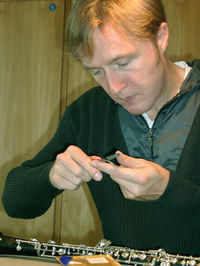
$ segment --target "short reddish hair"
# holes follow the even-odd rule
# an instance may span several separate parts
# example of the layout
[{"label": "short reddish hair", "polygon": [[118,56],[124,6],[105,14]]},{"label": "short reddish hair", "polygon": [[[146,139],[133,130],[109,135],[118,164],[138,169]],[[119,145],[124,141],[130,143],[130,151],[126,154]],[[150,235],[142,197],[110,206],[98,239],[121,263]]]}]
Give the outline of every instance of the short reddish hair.
[{"label": "short reddish hair", "polygon": [[93,34],[95,29],[103,27],[107,21],[123,29],[130,36],[139,39],[148,39],[155,42],[157,37],[157,33],[162,22],[166,22],[166,17],[163,5],[161,0],[75,0],[68,19],[67,28],[67,48],[70,53],[78,59],[83,56],[93,56]]}]

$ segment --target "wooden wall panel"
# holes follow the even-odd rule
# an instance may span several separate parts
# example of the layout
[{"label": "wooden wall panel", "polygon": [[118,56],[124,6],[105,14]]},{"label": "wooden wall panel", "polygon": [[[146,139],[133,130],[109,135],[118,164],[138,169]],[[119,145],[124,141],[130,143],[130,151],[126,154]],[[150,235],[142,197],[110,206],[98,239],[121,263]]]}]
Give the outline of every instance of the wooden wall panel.
[{"label": "wooden wall panel", "polygon": [[65,191],[63,194],[63,205],[62,203],[63,208],[61,220],[61,243],[65,242],[75,244],[79,244],[81,243],[87,245],[92,246],[96,245],[99,240],[102,239],[102,233],[101,224],[92,198],[88,189],[87,184],[82,185],[77,191]]},{"label": "wooden wall panel", "polygon": [[170,39],[168,49],[168,55],[173,61],[182,60],[190,60],[200,58],[200,27],[199,29],[200,21],[199,11],[200,9],[200,0],[163,0],[164,5],[166,10],[170,32]]},{"label": "wooden wall panel", "polygon": [[86,69],[82,67],[82,64],[78,61],[71,57],[69,57],[69,61],[68,78],[68,82],[67,101],[67,105],[74,101],[76,99],[82,94],[89,89],[93,87],[98,85],[97,83],[92,76]]},{"label": "wooden wall panel", "polygon": [[[30,158],[44,146],[54,133],[59,120],[60,108],[61,75],[62,63],[64,0],[55,0],[56,8],[54,12],[49,10],[50,1],[22,1],[12,1],[0,2],[0,60],[1,64],[0,79],[0,112],[1,116],[0,133],[0,194],[1,196],[5,178],[9,170],[19,164],[23,161]],[[54,223],[54,203],[47,213],[39,218],[27,220],[9,218],[5,213],[1,202],[0,205],[0,229],[3,233],[18,237],[37,237],[44,241],[52,238]]]}]

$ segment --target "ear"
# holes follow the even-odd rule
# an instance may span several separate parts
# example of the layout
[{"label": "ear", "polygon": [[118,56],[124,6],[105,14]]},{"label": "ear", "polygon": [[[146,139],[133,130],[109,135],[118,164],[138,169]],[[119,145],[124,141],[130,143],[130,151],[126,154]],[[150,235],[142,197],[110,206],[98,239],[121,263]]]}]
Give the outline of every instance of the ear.
[{"label": "ear", "polygon": [[169,31],[168,26],[166,22],[162,22],[159,28],[157,35],[157,44],[160,51],[160,52],[165,53],[168,45],[169,35]]}]

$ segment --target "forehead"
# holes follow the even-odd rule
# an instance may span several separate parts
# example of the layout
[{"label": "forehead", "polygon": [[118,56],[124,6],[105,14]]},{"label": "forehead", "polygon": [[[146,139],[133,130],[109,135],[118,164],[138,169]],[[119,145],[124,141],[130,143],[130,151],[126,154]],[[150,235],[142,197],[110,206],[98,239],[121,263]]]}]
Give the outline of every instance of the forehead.
[{"label": "forehead", "polygon": [[120,39],[122,39],[128,41],[132,41],[130,40],[135,38],[131,38],[128,34],[122,27],[111,24],[113,23],[107,22],[101,27],[96,28],[96,29],[94,32],[93,37],[94,41],[97,39],[102,38],[103,41],[112,42],[120,41]]},{"label": "forehead", "polygon": [[139,41],[134,38],[132,38],[123,30],[121,28],[115,27],[111,24],[109,23],[102,27],[101,29],[97,28],[94,32],[93,37],[94,49],[93,56],[91,57],[85,57],[81,59],[82,63],[86,66],[102,64],[109,62],[116,59],[116,58],[124,56],[129,53],[136,51],[140,41]]}]

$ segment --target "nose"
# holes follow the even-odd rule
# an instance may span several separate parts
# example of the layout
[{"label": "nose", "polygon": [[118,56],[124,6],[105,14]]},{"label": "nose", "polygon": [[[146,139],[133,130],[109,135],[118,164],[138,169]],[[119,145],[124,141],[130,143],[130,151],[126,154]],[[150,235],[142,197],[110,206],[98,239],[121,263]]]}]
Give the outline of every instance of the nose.
[{"label": "nose", "polygon": [[119,93],[120,91],[126,87],[126,83],[125,82],[124,83],[120,74],[115,72],[116,71],[110,71],[105,74],[106,80],[107,89],[108,89],[110,93],[114,95]]}]

